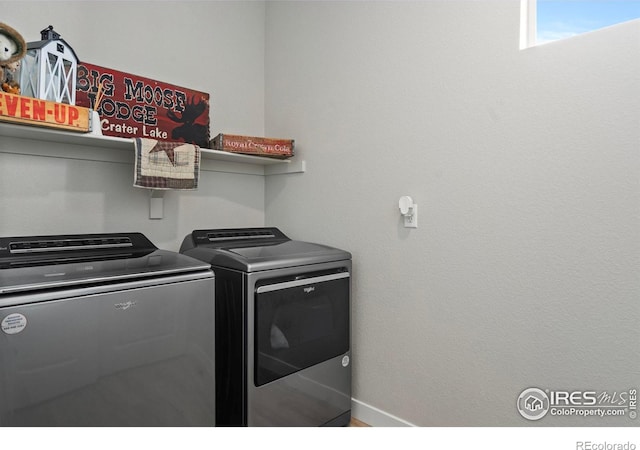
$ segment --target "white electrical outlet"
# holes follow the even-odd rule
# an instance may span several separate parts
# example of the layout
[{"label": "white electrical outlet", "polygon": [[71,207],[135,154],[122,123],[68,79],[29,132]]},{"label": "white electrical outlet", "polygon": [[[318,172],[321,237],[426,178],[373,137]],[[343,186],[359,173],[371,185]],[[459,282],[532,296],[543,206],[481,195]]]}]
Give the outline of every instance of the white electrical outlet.
[{"label": "white electrical outlet", "polygon": [[417,228],[418,226],[418,208],[417,204],[413,204],[412,210],[412,214],[410,215],[404,215],[404,227],[407,228]]}]

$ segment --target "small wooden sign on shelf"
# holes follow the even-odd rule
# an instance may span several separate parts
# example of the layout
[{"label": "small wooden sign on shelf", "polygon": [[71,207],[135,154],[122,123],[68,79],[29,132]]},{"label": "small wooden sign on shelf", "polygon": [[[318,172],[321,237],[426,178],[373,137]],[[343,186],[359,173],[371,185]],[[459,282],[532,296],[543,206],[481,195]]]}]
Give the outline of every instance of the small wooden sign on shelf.
[{"label": "small wooden sign on shelf", "polygon": [[226,134],[220,134],[211,140],[210,145],[212,149],[235,153],[284,159],[294,156],[294,145],[295,141],[292,139],[286,139],[246,136]]},{"label": "small wooden sign on shelf", "polygon": [[0,92],[0,121],[27,125],[31,125],[85,133],[90,131],[90,110],[83,107],[12,94],[4,92]]}]

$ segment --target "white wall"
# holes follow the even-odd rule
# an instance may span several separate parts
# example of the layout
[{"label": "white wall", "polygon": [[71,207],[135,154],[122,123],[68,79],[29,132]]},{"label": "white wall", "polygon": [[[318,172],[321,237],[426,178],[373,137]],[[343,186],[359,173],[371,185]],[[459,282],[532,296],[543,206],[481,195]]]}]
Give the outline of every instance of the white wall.
[{"label": "white wall", "polygon": [[[420,2],[272,2],[267,5],[266,98],[266,135],[296,138],[298,156],[308,163],[304,174],[266,179],[266,224],[279,226],[295,238],[318,241],[350,250],[354,256],[353,325],[354,397],[360,402],[420,426],[637,425],[639,420],[547,417],[537,423],[525,421],[516,411],[516,398],[525,388],[618,391],[640,386],[640,184],[640,115],[640,21],[633,22],[519,52],[519,1],[424,1]],[[420,206],[419,229],[403,229],[397,203],[401,195],[411,195]]]},{"label": "white wall", "polygon": [[[209,93],[211,97],[211,137],[221,132],[260,135],[264,132],[264,40],[265,4],[260,2],[210,2],[86,1],[8,2],[0,2],[3,12],[2,21],[19,31],[27,41],[39,41],[41,30],[51,24],[73,48],[82,61]],[[177,250],[184,236],[194,229],[233,226],[262,226],[264,222],[264,177],[202,171],[198,190],[193,192],[168,192],[165,196],[165,219],[148,220],[148,190],[133,188],[133,165],[15,155],[0,152],[0,229],[3,235],[141,231],[160,247]],[[23,143],[2,136],[0,148],[12,150]]]}]

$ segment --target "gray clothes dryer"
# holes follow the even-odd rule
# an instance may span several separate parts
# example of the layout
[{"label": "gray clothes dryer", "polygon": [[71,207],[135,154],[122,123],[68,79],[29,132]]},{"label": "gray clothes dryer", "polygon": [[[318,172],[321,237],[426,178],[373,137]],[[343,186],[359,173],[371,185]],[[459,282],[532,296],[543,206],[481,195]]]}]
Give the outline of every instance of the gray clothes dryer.
[{"label": "gray clothes dryer", "polygon": [[343,426],[349,423],[351,415],[351,359],[350,336],[351,256],[349,252],[320,244],[291,240],[276,228],[243,228],[235,229],[195,230],[184,239],[180,252],[211,264],[216,277],[216,425],[221,426]]}]

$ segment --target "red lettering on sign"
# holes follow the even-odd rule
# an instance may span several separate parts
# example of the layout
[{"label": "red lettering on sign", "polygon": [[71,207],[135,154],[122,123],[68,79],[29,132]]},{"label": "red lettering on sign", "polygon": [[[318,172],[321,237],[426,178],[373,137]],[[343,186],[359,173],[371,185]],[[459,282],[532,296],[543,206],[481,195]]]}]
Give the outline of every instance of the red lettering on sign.
[{"label": "red lettering on sign", "polygon": [[58,103],[54,105],[54,118],[57,123],[64,123],[66,118],[66,112],[67,110],[65,105],[63,104],[58,104]]},{"label": "red lettering on sign", "polygon": [[7,111],[9,116],[15,116],[16,114],[18,104],[19,100],[20,97],[14,96],[5,95],[6,102],[7,106]]},{"label": "red lettering on sign", "polygon": [[20,99],[20,117],[23,118],[27,119],[31,118],[30,112],[31,108],[31,99],[29,98],[24,98],[24,97]]},{"label": "red lettering on sign", "polygon": [[72,126],[75,121],[75,120],[79,118],[79,111],[78,109],[73,107],[69,107],[69,113],[68,124]]},{"label": "red lettering on sign", "polygon": [[36,120],[46,120],[46,102],[41,100],[34,100],[32,105],[33,111],[33,119]]}]

